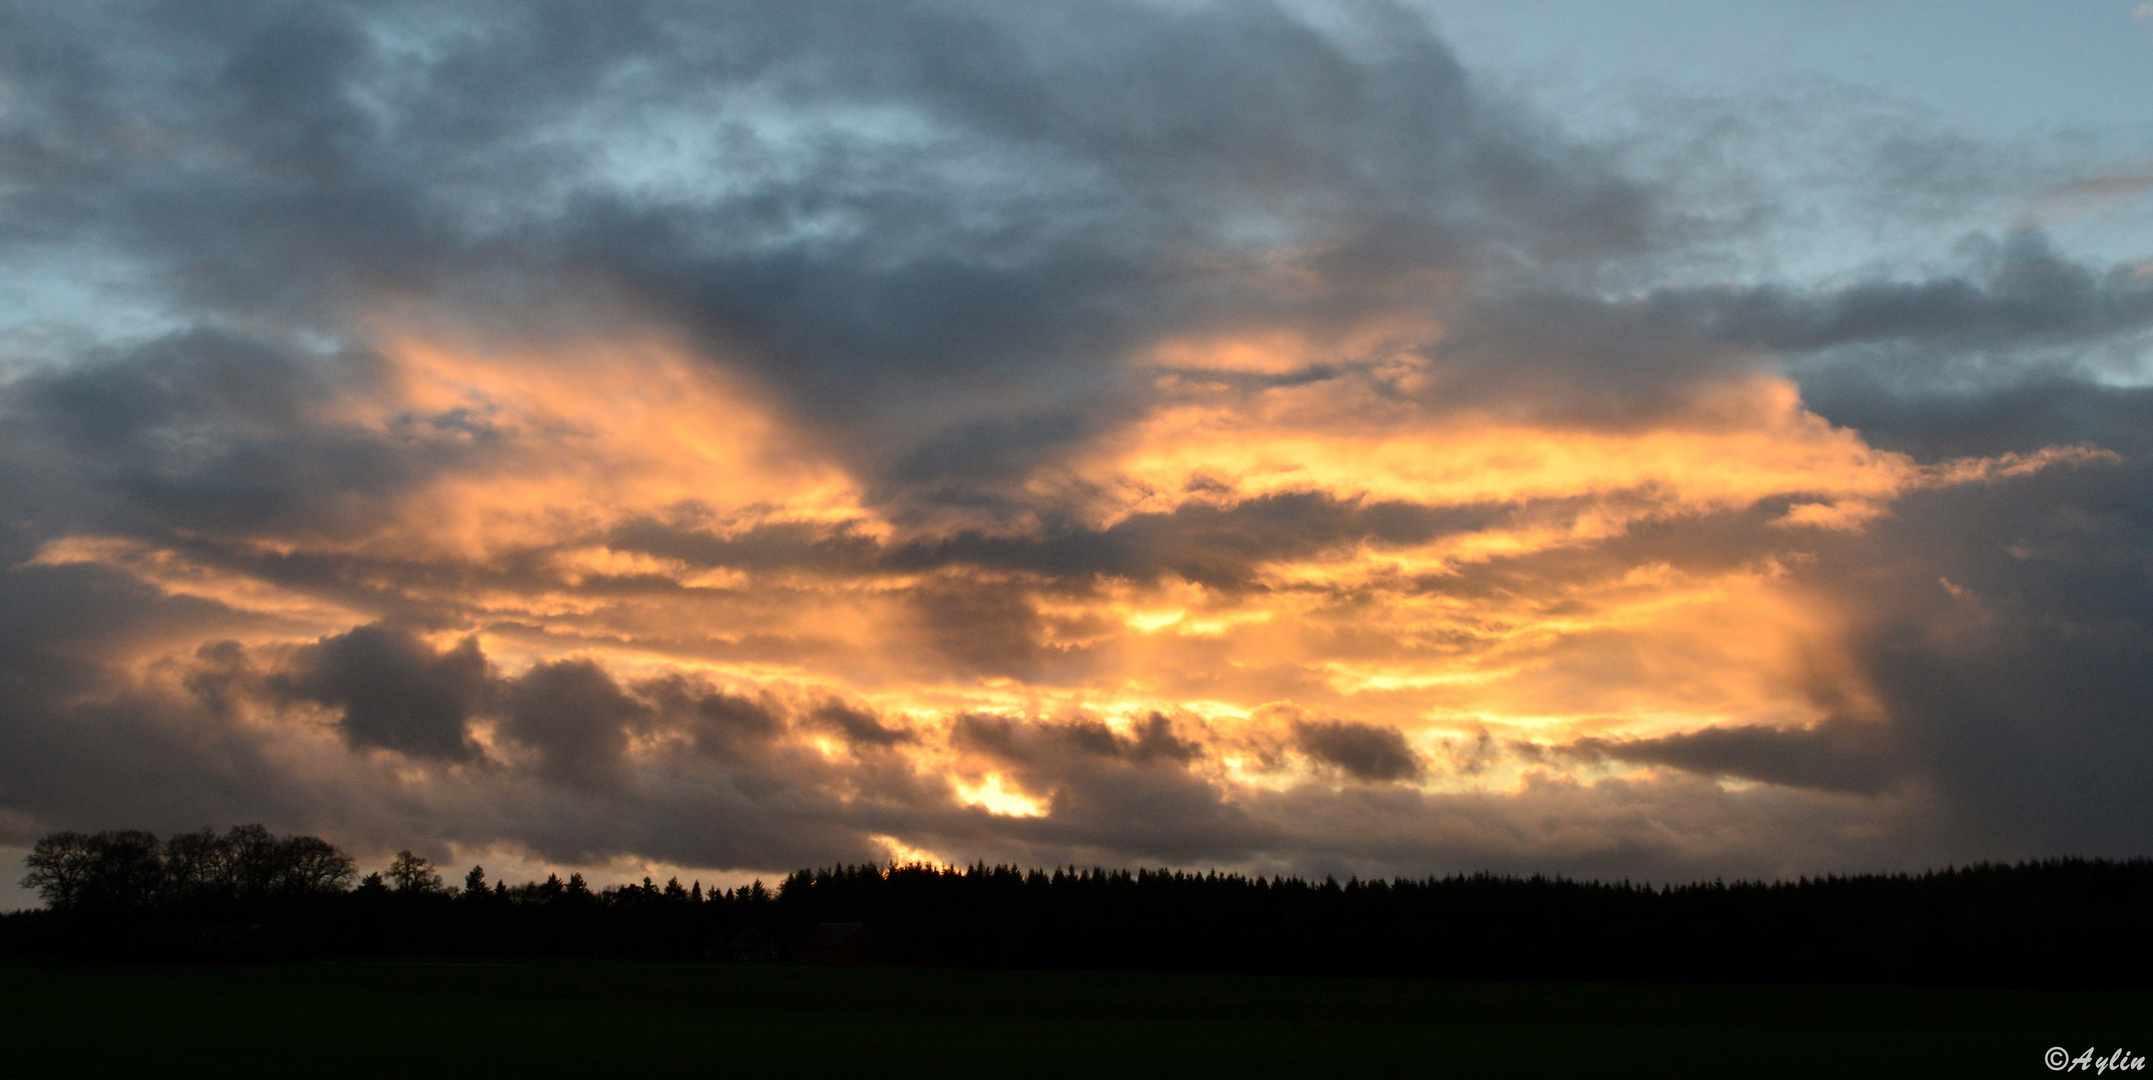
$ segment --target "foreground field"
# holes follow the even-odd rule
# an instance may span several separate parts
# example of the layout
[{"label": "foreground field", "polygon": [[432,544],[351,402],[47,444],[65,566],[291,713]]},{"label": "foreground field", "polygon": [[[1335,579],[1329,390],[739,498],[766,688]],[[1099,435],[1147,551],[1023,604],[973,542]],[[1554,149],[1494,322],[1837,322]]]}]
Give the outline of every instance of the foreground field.
[{"label": "foreground field", "polygon": [[2047,1075],[2040,1056],[2051,1046],[2153,1052],[2153,995],[1909,988],[1456,983],[1093,973],[574,962],[487,963],[417,962],[170,968],[0,963],[0,1070],[11,1075],[168,1075],[213,1069],[220,1076],[667,1075],[673,1070],[777,1076],[917,1076],[1588,1075],[1598,1076]]}]

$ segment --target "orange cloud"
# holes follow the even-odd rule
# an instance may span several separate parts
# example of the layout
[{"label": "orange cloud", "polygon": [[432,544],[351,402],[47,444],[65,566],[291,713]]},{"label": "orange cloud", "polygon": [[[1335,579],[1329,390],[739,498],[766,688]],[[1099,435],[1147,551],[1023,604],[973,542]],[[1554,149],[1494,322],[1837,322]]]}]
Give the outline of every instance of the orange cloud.
[{"label": "orange cloud", "polygon": [[1701,513],[1750,506],[1768,498],[1803,495],[1819,501],[1890,499],[1926,475],[1908,456],[1869,448],[1855,432],[1834,427],[1801,407],[1797,387],[1782,378],[1764,377],[1713,386],[1688,416],[1640,431],[1609,431],[1518,421],[1484,410],[1448,410],[1388,392],[1392,381],[1376,375],[1265,389],[1252,395],[1204,385],[1177,386],[1176,400],[1126,432],[1082,467],[1085,479],[1117,496],[1100,510],[1109,519],[1196,502],[1231,502],[1281,493],[1318,492],[1341,498],[1396,500],[1432,506],[1635,495],[1634,509],[1596,508],[1586,537],[1638,516]]},{"label": "orange cloud", "polygon": [[[1824,716],[1818,693],[1858,713],[1868,694],[1843,653],[1846,619],[1799,582],[1808,538],[1864,528],[1908,493],[2114,459],[2083,446],[1924,465],[1806,411],[1792,382],[1768,375],[1710,383],[1672,414],[1625,428],[1446,406],[1427,389],[1441,380],[1431,361],[1367,344],[1365,362],[1312,382],[1251,388],[1189,372],[1297,370],[1323,343],[1275,334],[1168,342],[1145,362],[1185,369],[1160,376],[1158,406],[1031,480],[1033,493],[1070,505],[1095,527],[1288,495],[1320,495],[1338,504],[1500,508],[1480,522],[1406,542],[1357,536],[1250,556],[1252,578],[1238,585],[1159,575],[858,566],[816,571],[625,547],[614,533],[628,522],[655,522],[711,543],[782,525],[883,549],[918,537],[877,515],[855,479],[721,368],[657,337],[520,347],[441,336],[392,339],[382,388],[337,402],[324,418],[384,440],[433,440],[454,466],[383,498],[370,528],[340,534],[221,537],[225,551],[349,559],[335,590],[279,582],[246,563],[112,539],[77,536],[46,545],[37,562],[113,565],[163,589],[261,616],[292,639],[338,631],[374,617],[368,596],[427,605],[511,672],[568,655],[594,657],[630,679],[683,671],[735,686],[858,700],[914,731],[943,732],[961,715],[1123,718],[1169,712],[1210,732],[1215,776],[1257,790],[1279,786],[1282,708],[1394,727],[1439,766],[1410,780],[1432,789],[1508,790],[1526,782],[1526,763],[1499,760],[1502,741],[1657,736],[1728,723],[1803,726]],[[1592,554],[1643,526],[1758,510],[1774,525],[1757,551],[1716,563]],[[957,801],[1003,816],[1044,814],[1051,798],[1000,772],[964,766],[938,738],[922,736],[880,750],[951,778]],[[1469,770],[1442,766],[1443,748],[1463,738],[1492,745]],[[679,753],[679,738],[655,738],[636,754]],[[843,757],[840,741],[821,735],[819,755]]]},{"label": "orange cloud", "polygon": [[396,532],[378,540],[480,560],[510,548],[553,546],[568,538],[591,537],[628,518],[692,510],[714,532],[731,532],[772,521],[841,522],[875,529],[849,476],[804,443],[713,365],[661,340],[583,341],[537,349],[450,345],[404,337],[388,345],[397,393],[370,405],[363,422],[385,434],[415,415],[440,428],[453,421],[473,423],[487,438],[513,444],[514,452],[489,457],[476,472],[456,474],[410,496]]}]

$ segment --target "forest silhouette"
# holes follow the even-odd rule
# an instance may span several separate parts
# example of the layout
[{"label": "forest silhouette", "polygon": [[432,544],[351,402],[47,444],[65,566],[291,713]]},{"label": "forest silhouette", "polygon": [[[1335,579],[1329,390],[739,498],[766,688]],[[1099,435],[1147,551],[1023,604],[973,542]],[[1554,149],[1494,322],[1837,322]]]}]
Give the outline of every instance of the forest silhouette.
[{"label": "forest silhouette", "polygon": [[1348,882],[1162,870],[884,864],[796,871],[779,882],[719,890],[675,880],[592,888],[580,875],[509,885],[473,866],[453,888],[428,860],[404,850],[383,870],[360,877],[355,860],[326,841],[247,826],[158,837],[140,830],[49,834],[35,845],[23,884],[40,892],[46,908],[0,916],[0,950],[18,955],[182,962],[385,956],[592,957],[691,959],[749,962],[834,960],[972,967],[1117,969],[1481,979],[1878,982],[2144,988],[2153,954],[2153,860],[2060,859],[1902,874],[1660,885],[1482,874]]}]

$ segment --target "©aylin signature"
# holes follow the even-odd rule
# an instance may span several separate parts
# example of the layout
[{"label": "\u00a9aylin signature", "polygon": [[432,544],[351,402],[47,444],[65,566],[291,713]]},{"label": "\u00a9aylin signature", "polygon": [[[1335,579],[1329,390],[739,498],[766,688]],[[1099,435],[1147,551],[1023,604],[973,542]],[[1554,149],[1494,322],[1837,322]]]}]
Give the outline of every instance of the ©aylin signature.
[{"label": "\u00a9aylin signature", "polygon": [[2103,1074],[2112,1069],[2120,1071],[2143,1071],[2145,1067],[2145,1056],[2135,1055],[2119,1048],[2107,1056],[2095,1058],[2096,1048],[2089,1048],[2075,1057],[2065,1047],[2057,1046],[2045,1051],[2044,1060],[2050,1071],[2064,1071],[2083,1070]]}]

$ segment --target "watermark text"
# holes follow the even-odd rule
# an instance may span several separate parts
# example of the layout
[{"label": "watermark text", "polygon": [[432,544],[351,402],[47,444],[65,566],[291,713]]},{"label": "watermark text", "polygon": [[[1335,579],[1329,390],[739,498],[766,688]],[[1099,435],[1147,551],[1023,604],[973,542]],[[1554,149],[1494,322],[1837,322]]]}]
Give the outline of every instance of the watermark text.
[{"label": "watermark text", "polygon": [[2144,1071],[2145,1057],[2119,1048],[2104,1057],[2097,1057],[2097,1048],[2089,1048],[2075,1056],[2066,1048],[2058,1046],[2045,1051],[2044,1062],[2050,1070],[2059,1072],[2082,1071],[2104,1074],[2110,1071]]}]

